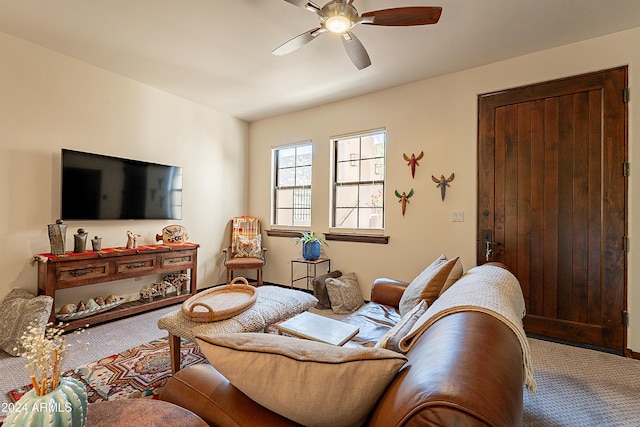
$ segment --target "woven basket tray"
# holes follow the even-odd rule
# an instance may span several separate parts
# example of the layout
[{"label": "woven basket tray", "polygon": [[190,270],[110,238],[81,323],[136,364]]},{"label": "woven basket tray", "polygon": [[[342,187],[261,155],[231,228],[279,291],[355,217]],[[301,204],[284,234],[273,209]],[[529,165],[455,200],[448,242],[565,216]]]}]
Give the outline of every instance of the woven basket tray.
[{"label": "woven basket tray", "polygon": [[[200,293],[191,297],[183,302],[181,309],[182,313],[188,320],[196,322],[210,322],[223,320],[234,316],[246,310],[254,304],[257,298],[257,292],[255,287],[249,285],[247,280],[242,277],[237,277],[228,285],[220,286]],[[237,282],[243,282],[239,285]]]}]

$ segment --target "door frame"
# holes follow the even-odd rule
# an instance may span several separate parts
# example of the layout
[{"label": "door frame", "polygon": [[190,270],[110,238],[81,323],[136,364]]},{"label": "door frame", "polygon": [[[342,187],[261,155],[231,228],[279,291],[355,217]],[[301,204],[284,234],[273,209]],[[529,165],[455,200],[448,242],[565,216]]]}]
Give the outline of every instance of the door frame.
[{"label": "door frame", "polygon": [[[494,191],[481,194],[481,188],[494,188],[496,182],[494,177],[495,141],[496,135],[492,126],[495,121],[495,107],[513,104],[516,97],[519,102],[528,102],[549,97],[550,92],[557,96],[574,93],[571,82],[579,78],[587,91],[589,87],[599,90],[603,85],[603,74],[615,71],[623,71],[624,79],[624,87],[628,88],[628,66],[610,69],[548,81],[479,95],[478,100],[477,186],[477,227],[476,256],[478,266],[486,262],[483,231],[489,229],[495,233],[494,211],[496,202]],[[619,319],[622,328],[621,347],[617,341],[614,347],[615,351],[628,352],[627,345],[628,326],[623,320],[627,309],[628,287],[628,253],[625,249],[626,236],[628,236],[628,177],[622,174],[623,165],[617,165],[613,160],[607,169],[602,171],[603,177],[607,179],[624,180],[618,185],[624,185],[622,205],[616,207],[624,216],[623,220],[624,236],[619,236],[618,241],[612,241],[612,237],[603,231],[602,235],[603,241],[607,236],[609,247],[619,246],[621,250],[620,268],[615,274],[622,274],[622,295],[607,303],[614,303],[621,306],[620,313],[615,313],[612,309],[613,316],[606,318],[616,323]],[[613,157],[624,159],[623,163],[627,165],[629,148],[628,133],[628,105],[625,99],[622,124],[611,119],[605,112],[608,99],[604,99],[602,124],[617,138],[623,138],[622,148]],[[602,281],[606,281],[607,274],[612,274],[604,264],[602,270],[603,277]],[[484,169],[480,166],[493,163],[494,167]],[[525,327],[528,320],[535,320],[529,315],[529,319],[525,318]],[[603,218],[603,228],[607,225]],[[488,121],[482,117],[491,117]],[[603,192],[602,199],[607,196]],[[621,148],[618,143],[615,148]],[[617,104],[614,108],[620,108]]]}]

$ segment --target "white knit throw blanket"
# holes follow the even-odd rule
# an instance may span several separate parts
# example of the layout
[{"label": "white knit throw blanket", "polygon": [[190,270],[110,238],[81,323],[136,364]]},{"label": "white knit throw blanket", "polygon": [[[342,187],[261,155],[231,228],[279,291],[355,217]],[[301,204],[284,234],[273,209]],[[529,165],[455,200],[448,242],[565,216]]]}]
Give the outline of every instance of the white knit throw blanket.
[{"label": "white knit throw blanket", "polygon": [[471,269],[452,286],[441,295],[418,320],[408,334],[401,340],[400,345],[401,350],[408,351],[422,333],[439,319],[453,313],[465,311],[476,311],[488,314],[503,322],[515,333],[521,345],[523,361],[524,384],[530,392],[535,393],[537,388],[533,375],[529,346],[522,324],[522,319],[525,314],[525,305],[520,285],[515,276],[505,269],[497,266],[489,265],[484,265]]}]

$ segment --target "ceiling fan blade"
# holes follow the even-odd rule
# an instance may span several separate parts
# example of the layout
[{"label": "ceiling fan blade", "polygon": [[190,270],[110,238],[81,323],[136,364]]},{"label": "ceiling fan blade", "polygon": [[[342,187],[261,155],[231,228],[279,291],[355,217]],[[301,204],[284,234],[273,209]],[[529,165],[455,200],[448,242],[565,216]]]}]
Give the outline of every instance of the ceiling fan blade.
[{"label": "ceiling fan blade", "polygon": [[356,67],[361,70],[371,65],[370,58],[366,50],[362,44],[359,40],[353,33],[349,31],[343,34],[341,38],[342,38],[343,44],[348,55],[351,60]]},{"label": "ceiling fan blade", "polygon": [[298,49],[313,40],[319,35],[327,31],[323,28],[318,27],[310,30],[295,37],[281,45],[279,47],[272,51],[272,54],[280,56],[285,55],[294,51]]},{"label": "ceiling fan blade", "polygon": [[306,9],[312,12],[317,13],[321,8],[317,5],[311,1],[307,0],[284,0],[287,2],[294,5],[304,9]]},{"label": "ceiling fan blade", "polygon": [[442,7],[403,7],[397,8],[386,9],[368,12],[361,15],[361,24],[388,26],[409,26],[434,24],[439,21],[442,11]]}]

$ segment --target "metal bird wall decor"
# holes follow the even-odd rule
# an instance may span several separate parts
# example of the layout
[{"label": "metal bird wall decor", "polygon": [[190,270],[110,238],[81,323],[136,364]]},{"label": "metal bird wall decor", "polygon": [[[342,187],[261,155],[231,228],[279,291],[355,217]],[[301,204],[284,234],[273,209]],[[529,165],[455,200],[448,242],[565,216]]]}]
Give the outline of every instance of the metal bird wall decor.
[{"label": "metal bird wall decor", "polygon": [[439,179],[432,175],[432,179],[437,185],[435,186],[440,188],[442,201],[444,201],[445,200],[446,190],[447,187],[450,187],[449,183],[453,181],[455,177],[455,173],[453,173],[448,177],[450,178],[445,179],[444,175],[441,175],[440,179]]},{"label": "metal bird wall decor", "polygon": [[413,152],[410,157],[403,153],[403,156],[404,160],[408,162],[408,166],[410,166],[411,170],[412,178],[414,178],[415,174],[415,170],[416,166],[420,166],[419,165],[418,161],[422,159],[424,155],[425,154],[422,150],[418,156],[416,156]]},{"label": "metal bird wall decor", "polygon": [[407,195],[404,191],[400,194],[397,190],[395,190],[395,194],[399,199],[399,203],[401,203],[402,213],[403,217],[405,215],[406,207],[406,206],[409,202],[409,200],[408,199],[412,197],[414,193],[413,187]]}]

